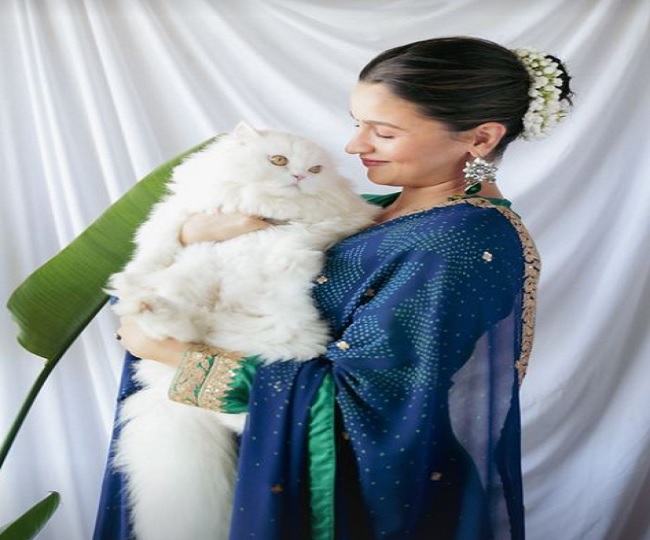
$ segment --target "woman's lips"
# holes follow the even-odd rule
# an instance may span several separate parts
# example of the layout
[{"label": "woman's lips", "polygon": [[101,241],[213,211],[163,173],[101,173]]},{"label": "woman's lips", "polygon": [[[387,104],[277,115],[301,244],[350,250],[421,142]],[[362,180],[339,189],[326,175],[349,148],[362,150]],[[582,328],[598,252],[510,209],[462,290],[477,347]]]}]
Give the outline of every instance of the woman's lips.
[{"label": "woman's lips", "polygon": [[386,161],[375,160],[363,158],[361,158],[361,160],[362,164],[366,167],[373,167],[381,165],[387,163]]}]

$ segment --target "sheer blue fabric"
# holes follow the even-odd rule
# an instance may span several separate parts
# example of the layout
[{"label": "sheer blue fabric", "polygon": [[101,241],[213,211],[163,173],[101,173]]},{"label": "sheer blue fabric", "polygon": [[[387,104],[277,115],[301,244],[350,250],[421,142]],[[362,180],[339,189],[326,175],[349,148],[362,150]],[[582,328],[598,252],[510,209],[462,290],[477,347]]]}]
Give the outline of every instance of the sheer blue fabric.
[{"label": "sheer blue fabric", "polygon": [[331,374],[336,390],[336,444],[335,529],[330,537],[340,539],[451,540],[524,539],[524,519],[520,464],[519,381],[531,345],[537,253],[515,213],[481,199],[467,199],[374,226],[339,243],[328,252],[323,276],[315,282],[314,297],[335,335],[324,357],[303,363],[285,362],[259,367],[250,393],[249,425],[242,436],[231,540],[255,538],[270,540],[311,538],[307,427],[310,406],[326,374]]}]

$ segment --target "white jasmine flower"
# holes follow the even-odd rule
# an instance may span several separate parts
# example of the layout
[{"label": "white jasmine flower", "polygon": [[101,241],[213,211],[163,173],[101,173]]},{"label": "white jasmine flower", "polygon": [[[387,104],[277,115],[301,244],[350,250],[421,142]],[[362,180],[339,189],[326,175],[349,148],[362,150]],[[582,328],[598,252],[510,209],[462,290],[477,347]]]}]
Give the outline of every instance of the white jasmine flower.
[{"label": "white jasmine flower", "polygon": [[530,102],[528,110],[523,119],[524,130],[521,135],[524,139],[528,140],[541,138],[547,134],[551,127],[561,121],[567,116],[568,104],[560,101],[562,81],[562,71],[557,63],[539,51],[531,47],[526,47],[514,51],[524,64],[531,78],[531,85],[529,91]]}]

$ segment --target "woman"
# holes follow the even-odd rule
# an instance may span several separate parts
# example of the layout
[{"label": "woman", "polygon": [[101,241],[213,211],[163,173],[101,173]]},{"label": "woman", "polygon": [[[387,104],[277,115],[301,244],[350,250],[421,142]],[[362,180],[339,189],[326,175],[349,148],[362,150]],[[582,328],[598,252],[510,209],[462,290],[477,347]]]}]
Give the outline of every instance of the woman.
[{"label": "woman", "polygon": [[[314,298],[332,329],[333,338],[326,355],[304,363],[280,362],[264,366],[230,352],[200,345],[147,339],[132,320],[123,320],[118,334],[128,352],[179,367],[170,394],[174,399],[227,412],[249,411],[249,420],[242,437],[231,538],[294,539],[310,538],[365,539],[451,539],[524,538],[518,390],[531,348],[539,258],[529,235],[495,184],[495,162],[514,139],[539,137],[565,116],[570,100],[569,77],[558,60],[529,50],[514,52],[488,41],[463,37],[426,40],[391,49],[374,58],[362,71],[351,98],[351,112],[358,129],[345,150],[359,155],[372,182],[397,188],[396,194],[375,198],[384,208],[376,224],[331,248],[323,274],[315,280]],[[184,242],[225,240],[269,225],[244,216],[201,216],[188,221],[181,232]]]}]

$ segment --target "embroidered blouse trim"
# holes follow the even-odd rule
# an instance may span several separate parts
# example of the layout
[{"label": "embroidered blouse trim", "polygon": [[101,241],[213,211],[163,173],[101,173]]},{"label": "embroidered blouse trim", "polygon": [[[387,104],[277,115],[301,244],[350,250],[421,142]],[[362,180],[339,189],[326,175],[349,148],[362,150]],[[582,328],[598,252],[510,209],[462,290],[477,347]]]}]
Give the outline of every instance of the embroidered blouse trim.
[{"label": "embroidered blouse trim", "polygon": [[525,376],[533,346],[535,322],[537,289],[541,268],[541,261],[533,240],[517,214],[506,206],[494,204],[488,200],[481,198],[464,198],[452,203],[466,202],[475,206],[495,208],[508,219],[519,235],[524,255],[524,276],[522,306],[522,339],[519,357],[515,362],[520,386]]},{"label": "embroidered blouse trim", "polygon": [[175,401],[216,411],[222,410],[224,399],[231,386],[237,370],[242,360],[241,356],[216,347],[205,345],[195,345],[186,351],[169,390],[169,398]]}]

